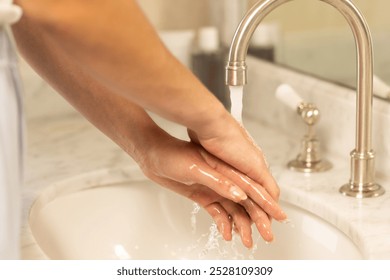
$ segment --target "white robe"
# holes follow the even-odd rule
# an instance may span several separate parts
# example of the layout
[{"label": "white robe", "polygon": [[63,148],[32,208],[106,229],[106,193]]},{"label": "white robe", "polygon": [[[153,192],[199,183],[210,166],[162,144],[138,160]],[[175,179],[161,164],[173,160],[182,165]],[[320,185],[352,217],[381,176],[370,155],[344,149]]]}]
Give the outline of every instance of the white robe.
[{"label": "white robe", "polygon": [[7,30],[7,25],[16,21],[20,15],[16,16],[18,8],[12,5],[12,1],[8,0],[0,0],[0,259],[18,259],[20,256],[20,228],[21,200],[20,193],[22,181],[23,149],[23,131],[22,102],[21,85],[18,70],[16,51],[10,39],[10,34]]}]

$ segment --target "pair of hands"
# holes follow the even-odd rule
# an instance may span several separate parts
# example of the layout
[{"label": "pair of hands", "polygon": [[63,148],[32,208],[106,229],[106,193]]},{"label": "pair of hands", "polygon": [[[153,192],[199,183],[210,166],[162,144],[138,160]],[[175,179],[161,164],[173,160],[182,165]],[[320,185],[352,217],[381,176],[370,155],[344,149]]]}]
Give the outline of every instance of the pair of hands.
[{"label": "pair of hands", "polygon": [[150,146],[140,166],[145,174],[152,180],[194,201],[204,208],[211,216],[215,222],[219,231],[225,240],[231,240],[233,230],[239,234],[244,245],[250,249],[253,245],[251,226],[253,222],[264,240],[270,242],[274,239],[271,227],[271,218],[281,221],[285,220],[286,216],[278,204],[279,189],[271,175],[261,152],[243,128],[237,123],[232,123],[228,133],[221,134],[217,137],[209,137],[205,139],[193,131],[189,131],[191,142],[179,140],[164,132],[155,144]]},{"label": "pair of hands", "polygon": [[[244,130],[193,75],[169,53],[135,1],[58,1],[32,1],[14,0],[23,10],[23,18],[12,28],[19,49],[29,63],[87,118],[139,162],[145,174],[153,180],[202,205],[213,218],[224,238],[229,240],[233,229],[237,229],[246,247],[252,247],[251,224],[254,223],[266,241],[272,241],[271,218],[282,220],[287,218],[277,204],[279,190],[267,167],[262,154]],[[190,136],[191,142],[181,141],[159,131],[143,109],[152,111],[167,119],[191,128]],[[101,34],[108,34],[108,39]],[[154,137],[156,132],[160,137]]]}]

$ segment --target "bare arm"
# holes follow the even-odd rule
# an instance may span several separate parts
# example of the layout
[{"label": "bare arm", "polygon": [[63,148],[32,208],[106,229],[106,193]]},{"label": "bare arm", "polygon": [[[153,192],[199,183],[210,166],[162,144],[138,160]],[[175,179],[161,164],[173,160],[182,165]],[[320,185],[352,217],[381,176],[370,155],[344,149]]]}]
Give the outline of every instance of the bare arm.
[{"label": "bare arm", "polygon": [[[20,0],[15,2],[21,4],[24,10],[24,18],[28,23],[28,32],[39,32],[42,39],[50,41],[52,47],[43,51],[40,46],[35,51],[37,55],[41,53],[45,55],[60,49],[69,54],[79,66],[113,91],[126,97],[145,108],[155,112],[175,122],[182,124],[191,129],[198,130],[198,125],[202,127],[225,114],[222,106],[192,74],[189,70],[179,63],[163,45],[156,32],[145,17],[135,1],[131,0],[118,0],[114,1],[100,0],[40,0],[34,1]],[[51,61],[43,61],[39,58],[39,63],[30,60],[35,66],[44,67],[50,67]],[[31,46],[27,41],[28,46],[23,47],[31,54]],[[20,38],[19,42],[26,41]]]},{"label": "bare arm", "polygon": [[[109,89],[166,118],[181,124],[192,130],[202,145],[211,153],[233,166],[264,186],[276,200],[279,195],[279,190],[264,161],[262,153],[251,142],[244,131],[216,99],[197,79],[168,52],[134,0],[119,0],[115,1],[103,0],[16,0],[15,3],[23,7],[24,13],[22,21],[13,27],[20,50],[33,67],[47,80],[51,80],[53,75],[60,75],[52,68],[60,68],[61,64],[54,66],[51,58],[60,50],[67,53],[77,65]],[[64,96],[75,103],[78,98],[76,94],[67,91]]]},{"label": "bare arm", "polygon": [[[208,211],[215,221],[221,233],[226,240],[230,240],[234,221],[243,242],[248,247],[252,247],[251,228],[251,222],[255,223],[264,239],[270,242],[273,238],[270,221],[267,215],[280,219],[284,218],[283,214],[274,200],[270,197],[265,189],[252,182],[243,174],[215,158],[196,144],[179,140],[174,138],[158,127],[144,110],[123,96],[114,93],[81,69],[76,66],[72,57],[62,51],[58,50],[55,54],[44,58],[51,61],[50,66],[45,72],[50,83],[64,96],[92,123],[121,147],[125,151],[134,158],[148,177],[160,184],[198,203]],[[236,196],[236,192],[241,189],[245,190],[248,194],[255,190],[260,191],[261,195],[253,195],[251,199],[244,199]],[[36,42],[43,42],[35,36],[29,39],[25,37],[31,46]],[[50,48],[50,43],[44,45]],[[261,199],[268,196],[268,200]]]},{"label": "bare arm", "polygon": [[[220,174],[230,174],[233,169],[253,180],[253,184],[242,186],[242,190],[269,214],[277,219],[283,219],[284,215],[275,203],[279,196],[279,188],[268,170],[261,152],[254,144],[243,129],[230,115],[210,92],[182,65],[168,52],[134,0],[18,0],[14,1],[24,9],[24,15],[20,22],[12,27],[20,51],[29,63],[74,106],[105,133],[143,165],[141,157],[147,154],[140,143],[147,141],[155,142],[156,133],[162,133],[148,117],[144,109],[151,110],[166,118],[190,128],[192,138],[214,157],[222,161],[220,165],[211,164]],[[123,120],[129,121],[135,128],[123,126]],[[171,141],[166,141],[166,146],[172,148]],[[103,111],[109,118],[99,117]],[[113,105],[107,107],[104,102]],[[262,203],[260,197],[266,198]],[[247,181],[240,178],[241,183]],[[255,212],[262,212],[256,208]]]}]

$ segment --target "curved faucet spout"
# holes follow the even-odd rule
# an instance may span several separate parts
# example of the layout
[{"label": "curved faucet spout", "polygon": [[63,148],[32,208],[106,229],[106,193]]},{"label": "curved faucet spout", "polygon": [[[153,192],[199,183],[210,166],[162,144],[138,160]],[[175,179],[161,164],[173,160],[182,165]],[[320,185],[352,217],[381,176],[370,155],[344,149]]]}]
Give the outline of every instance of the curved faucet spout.
[{"label": "curved faucet spout", "polygon": [[[378,196],[384,193],[383,188],[375,183],[374,160],[374,152],[372,149],[372,109],[373,95],[372,91],[373,71],[372,46],[371,35],[367,24],[363,16],[354,4],[349,0],[318,0],[329,4],[336,8],[344,17],[352,30],[355,40],[357,52],[357,76],[356,127],[356,147],[351,153],[351,178],[349,183],[343,186],[339,191],[343,194],[356,197],[369,197]],[[247,84],[247,69],[245,61],[250,40],[257,27],[261,22],[272,10],[285,3],[294,0],[260,0],[247,12],[237,29],[231,44],[229,56],[229,61],[226,67],[226,84],[233,86],[241,86]]]}]

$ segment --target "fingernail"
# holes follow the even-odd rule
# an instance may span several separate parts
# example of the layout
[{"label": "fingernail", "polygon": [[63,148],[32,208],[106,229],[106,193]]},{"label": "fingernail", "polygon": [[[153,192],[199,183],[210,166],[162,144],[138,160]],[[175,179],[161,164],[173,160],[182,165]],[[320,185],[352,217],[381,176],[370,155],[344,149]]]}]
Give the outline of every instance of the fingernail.
[{"label": "fingernail", "polygon": [[288,220],[287,218],[287,214],[282,210],[281,211],[281,216],[284,217],[283,221]]},{"label": "fingernail", "polygon": [[291,221],[290,219],[286,219],[279,221],[284,224],[288,224],[292,222]]},{"label": "fingernail", "polygon": [[265,244],[268,245],[272,244],[275,240],[275,238],[273,238],[273,239],[269,241],[265,241]]},{"label": "fingernail", "polygon": [[275,237],[271,231],[269,230],[266,235],[268,237],[264,238],[264,240],[267,245],[273,243],[275,241]]},{"label": "fingernail", "polygon": [[243,233],[239,234],[241,235],[241,239],[243,243],[245,246],[245,247],[249,248],[249,249],[253,247],[253,241],[251,237],[247,237],[246,239]]},{"label": "fingernail", "polygon": [[233,198],[240,201],[248,199],[247,198],[247,197],[246,193],[242,191],[239,187],[235,186],[231,186],[229,191]]},{"label": "fingernail", "polygon": [[274,239],[274,236],[272,231],[270,227],[271,226],[264,223],[262,226],[264,230],[262,230],[260,231],[262,236],[264,240],[267,244],[271,243]]}]

